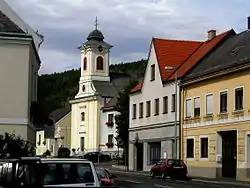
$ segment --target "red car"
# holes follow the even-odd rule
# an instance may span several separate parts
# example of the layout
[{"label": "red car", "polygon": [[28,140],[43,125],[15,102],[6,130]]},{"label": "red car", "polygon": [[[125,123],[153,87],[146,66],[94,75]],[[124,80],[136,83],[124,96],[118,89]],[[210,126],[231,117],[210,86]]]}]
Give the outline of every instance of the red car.
[{"label": "red car", "polygon": [[186,179],[188,171],[187,172],[187,167],[183,161],[178,159],[162,159],[156,163],[151,169],[150,171],[150,175],[152,178],[156,176],[160,176],[164,179],[168,176],[171,178],[175,178]]},{"label": "red car", "polygon": [[118,177],[117,176],[110,173],[107,169],[103,168],[96,168],[96,170],[99,180],[100,178],[101,186],[113,186],[114,184],[114,179]]}]

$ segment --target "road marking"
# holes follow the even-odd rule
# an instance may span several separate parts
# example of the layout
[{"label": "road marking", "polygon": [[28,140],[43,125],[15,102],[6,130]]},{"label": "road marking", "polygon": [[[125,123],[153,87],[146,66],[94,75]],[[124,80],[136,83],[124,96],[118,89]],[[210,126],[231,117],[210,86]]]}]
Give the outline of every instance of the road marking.
[{"label": "road marking", "polygon": [[185,181],[179,180],[175,180],[176,182],[183,183],[188,183]]},{"label": "road marking", "polygon": [[154,185],[158,187],[169,188],[174,188],[169,186],[164,185],[156,184]]},{"label": "road marking", "polygon": [[208,183],[213,183],[218,184],[220,182],[216,181],[211,181],[213,180],[209,181],[211,180],[205,180],[195,179],[191,179],[191,181],[194,181]]},{"label": "road marking", "polygon": [[141,182],[130,180],[123,180],[131,183],[140,184]]}]

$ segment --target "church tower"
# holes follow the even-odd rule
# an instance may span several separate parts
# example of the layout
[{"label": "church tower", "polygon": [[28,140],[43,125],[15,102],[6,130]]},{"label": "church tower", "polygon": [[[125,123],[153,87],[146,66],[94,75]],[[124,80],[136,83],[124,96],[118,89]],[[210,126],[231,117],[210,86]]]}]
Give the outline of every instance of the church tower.
[{"label": "church tower", "polygon": [[87,40],[86,42],[82,44],[79,48],[81,55],[81,75],[79,83],[79,91],[75,98],[79,98],[94,95],[95,93],[94,84],[93,86],[93,81],[99,81],[110,82],[109,71],[109,56],[110,50],[113,46],[109,44],[104,41],[104,37],[101,31],[97,29],[98,24],[97,23],[97,18],[95,24],[95,29],[88,35]]}]

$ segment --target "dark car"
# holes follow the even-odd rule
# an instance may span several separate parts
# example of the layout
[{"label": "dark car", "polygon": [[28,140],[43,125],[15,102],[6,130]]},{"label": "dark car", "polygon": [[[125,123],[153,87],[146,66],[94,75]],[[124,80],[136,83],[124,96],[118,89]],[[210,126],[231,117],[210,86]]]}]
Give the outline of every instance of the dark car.
[{"label": "dark car", "polygon": [[98,163],[98,155],[99,157],[99,162],[102,162],[111,161],[111,159],[110,155],[107,155],[100,152],[88,152],[90,153],[86,153],[83,157],[83,158],[91,161],[96,163],[97,161]]},{"label": "dark car", "polygon": [[178,159],[163,159],[159,161],[151,168],[150,173],[150,175],[152,178],[156,176],[161,176],[164,180],[167,176],[171,178],[186,179],[188,171],[187,172],[187,167],[183,161]]},{"label": "dark car", "polygon": [[110,173],[107,169],[103,168],[96,168],[97,175],[100,180],[101,187],[102,186],[114,186],[115,182],[114,181],[115,178],[117,178],[117,176]]}]

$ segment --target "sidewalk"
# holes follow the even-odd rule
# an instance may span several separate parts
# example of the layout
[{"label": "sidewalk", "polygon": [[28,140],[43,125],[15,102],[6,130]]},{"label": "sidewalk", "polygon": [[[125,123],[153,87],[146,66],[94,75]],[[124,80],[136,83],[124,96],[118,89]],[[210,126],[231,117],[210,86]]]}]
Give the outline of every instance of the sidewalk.
[{"label": "sidewalk", "polygon": [[[202,182],[207,183],[213,183],[217,184],[232,185],[245,186],[250,187],[250,182],[246,181],[242,181],[229,179],[218,179],[212,178],[194,177],[188,177],[190,181]],[[132,174],[142,176],[149,176],[149,172],[147,171],[129,171],[125,170],[125,167],[120,165],[112,165],[111,169],[110,167],[109,169],[114,172],[128,174]]]}]

